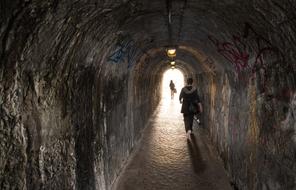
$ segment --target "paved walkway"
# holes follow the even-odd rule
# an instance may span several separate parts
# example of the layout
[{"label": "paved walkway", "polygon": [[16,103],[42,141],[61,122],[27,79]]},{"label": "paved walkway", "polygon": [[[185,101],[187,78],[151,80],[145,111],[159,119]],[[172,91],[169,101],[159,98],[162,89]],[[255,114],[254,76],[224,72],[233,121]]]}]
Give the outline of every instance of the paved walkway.
[{"label": "paved walkway", "polygon": [[232,190],[222,164],[221,160],[217,156],[206,135],[204,130],[195,126],[194,131],[194,135],[189,142],[187,141],[185,133],[182,115],[180,113],[180,105],[177,100],[174,101],[163,99],[156,114],[151,120],[151,126],[146,128],[140,146],[134,154],[125,169],[119,177],[114,188],[117,190]]}]

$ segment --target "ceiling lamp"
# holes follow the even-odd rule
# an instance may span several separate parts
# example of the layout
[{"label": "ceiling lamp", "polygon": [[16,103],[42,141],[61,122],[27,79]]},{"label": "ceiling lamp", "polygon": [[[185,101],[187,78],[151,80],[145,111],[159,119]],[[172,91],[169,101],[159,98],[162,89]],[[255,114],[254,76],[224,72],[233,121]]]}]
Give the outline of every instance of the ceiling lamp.
[{"label": "ceiling lamp", "polygon": [[174,68],[175,70],[175,66],[171,66],[172,71]]},{"label": "ceiling lamp", "polygon": [[171,66],[175,66],[176,62],[174,61],[172,61],[170,62]]},{"label": "ceiling lamp", "polygon": [[172,58],[176,56],[176,49],[174,48],[170,48],[168,49],[167,50],[167,56]]}]

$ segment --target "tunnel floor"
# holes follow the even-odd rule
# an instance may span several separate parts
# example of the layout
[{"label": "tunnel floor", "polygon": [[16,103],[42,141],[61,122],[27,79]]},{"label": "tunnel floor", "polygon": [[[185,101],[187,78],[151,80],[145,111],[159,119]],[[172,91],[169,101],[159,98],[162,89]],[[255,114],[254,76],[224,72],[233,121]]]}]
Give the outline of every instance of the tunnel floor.
[{"label": "tunnel floor", "polygon": [[180,105],[176,97],[175,100],[163,99],[153,117],[150,121],[150,126],[144,130],[142,139],[138,148],[133,154],[124,170],[118,178],[113,188],[115,190],[170,190],[174,189],[179,190],[217,190],[215,189],[224,190],[232,189],[221,161],[211,145],[205,130],[194,125],[194,134],[189,141],[186,138],[183,122],[183,118],[180,112]]}]

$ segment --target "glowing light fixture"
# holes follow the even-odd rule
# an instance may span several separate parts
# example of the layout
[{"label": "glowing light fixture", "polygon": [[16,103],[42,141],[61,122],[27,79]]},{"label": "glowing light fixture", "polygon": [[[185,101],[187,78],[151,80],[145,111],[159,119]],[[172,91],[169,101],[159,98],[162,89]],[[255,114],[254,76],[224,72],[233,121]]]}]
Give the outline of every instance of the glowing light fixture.
[{"label": "glowing light fixture", "polygon": [[175,61],[172,61],[170,62],[171,66],[175,66]]},{"label": "glowing light fixture", "polygon": [[174,48],[171,48],[167,49],[167,56],[170,57],[175,57],[176,55],[176,49]]},{"label": "glowing light fixture", "polygon": [[175,66],[171,66],[172,71],[174,68],[175,70]]},{"label": "glowing light fixture", "polygon": [[176,53],[176,49],[169,49],[167,50],[168,54],[172,55]]}]

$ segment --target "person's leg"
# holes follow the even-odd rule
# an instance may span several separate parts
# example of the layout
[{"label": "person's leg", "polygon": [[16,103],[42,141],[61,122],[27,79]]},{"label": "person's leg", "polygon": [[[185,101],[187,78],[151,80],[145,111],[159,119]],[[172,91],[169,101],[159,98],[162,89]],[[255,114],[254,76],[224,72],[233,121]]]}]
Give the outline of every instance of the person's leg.
[{"label": "person's leg", "polygon": [[184,116],[185,131],[186,131],[187,137],[189,140],[190,136],[192,130],[191,119],[191,115],[184,114],[183,116]]},{"label": "person's leg", "polygon": [[190,139],[190,137],[192,133],[193,115],[194,116],[193,114],[187,114],[189,115],[185,114],[187,115],[184,114],[185,132],[186,131],[187,138]]},{"label": "person's leg", "polygon": [[188,121],[189,125],[188,123],[189,127],[188,125],[188,130],[190,130],[190,134],[192,132],[192,128],[193,124],[194,114],[190,114],[189,116],[188,114]]}]

